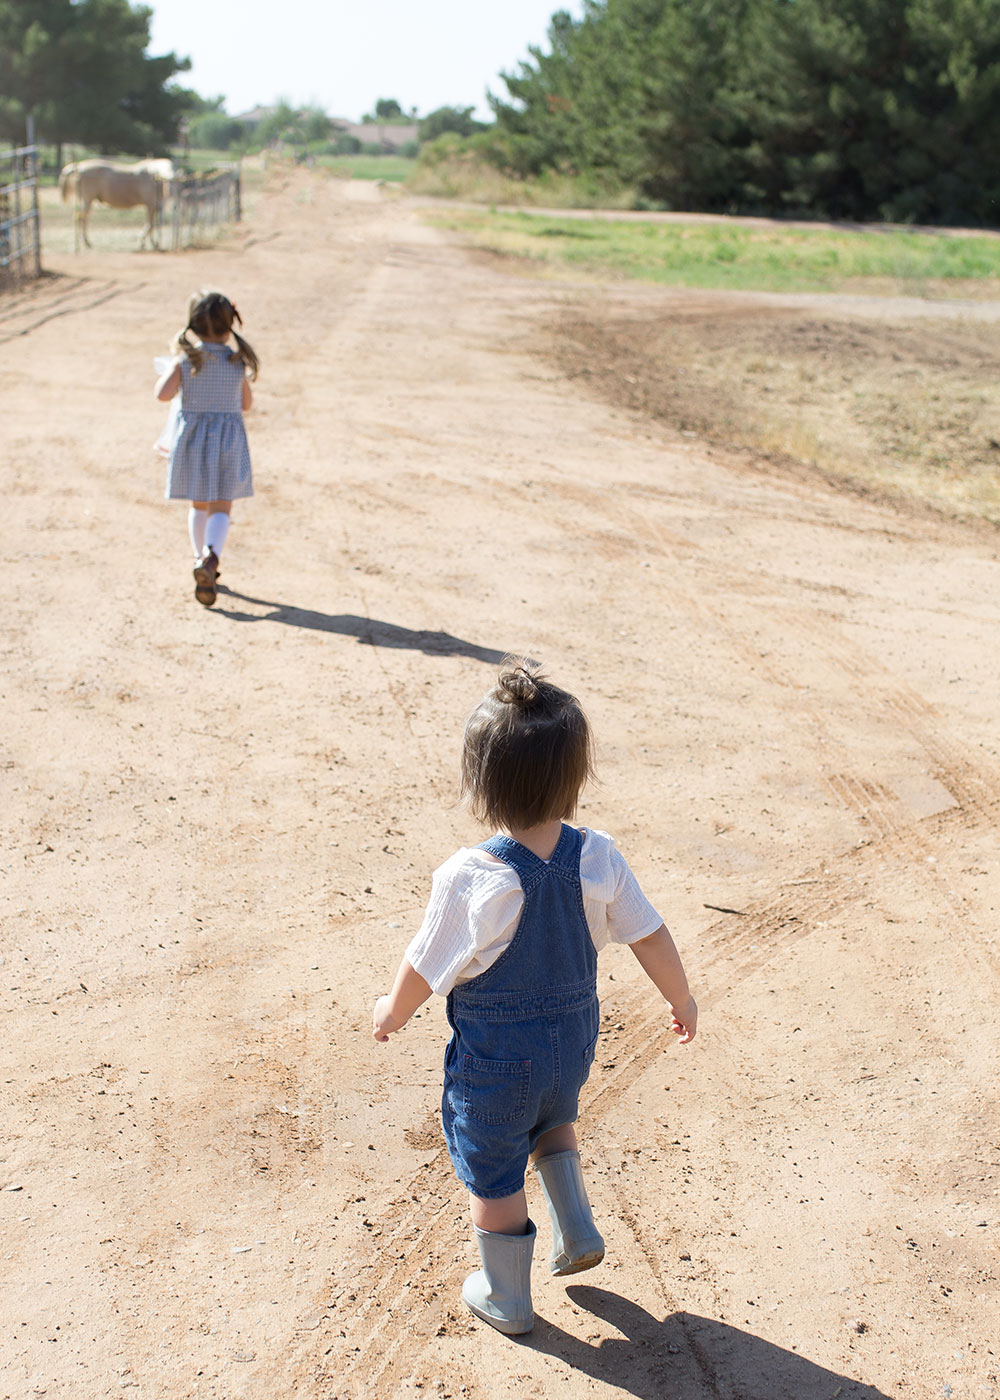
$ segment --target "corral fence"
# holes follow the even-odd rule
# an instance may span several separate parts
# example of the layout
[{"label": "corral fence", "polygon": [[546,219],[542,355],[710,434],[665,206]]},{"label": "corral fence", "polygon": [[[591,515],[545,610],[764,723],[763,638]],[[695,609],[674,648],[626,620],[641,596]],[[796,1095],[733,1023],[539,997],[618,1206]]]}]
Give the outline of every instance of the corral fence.
[{"label": "corral fence", "polygon": [[0,288],[19,285],[23,281],[41,276],[41,251],[37,177],[38,165],[38,149],[33,143],[22,147],[0,149]]},{"label": "corral fence", "polygon": [[198,241],[206,231],[226,222],[239,222],[241,217],[241,197],[240,166],[236,164],[231,166],[196,175],[180,177],[171,182],[170,193],[172,202],[170,246],[174,250]]}]

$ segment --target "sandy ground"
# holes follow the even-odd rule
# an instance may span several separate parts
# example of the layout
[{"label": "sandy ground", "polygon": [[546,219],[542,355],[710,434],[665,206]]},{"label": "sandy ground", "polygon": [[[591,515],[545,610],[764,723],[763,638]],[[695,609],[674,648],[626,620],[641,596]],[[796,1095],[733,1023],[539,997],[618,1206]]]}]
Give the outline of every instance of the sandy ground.
[{"label": "sandy ground", "polygon": [[[633,1396],[645,1400],[961,1400],[998,1395],[997,818],[1000,564],[996,536],[757,469],[602,401],[533,352],[554,319],[593,290],[527,280],[468,256],[375,189],[302,176],[274,187],[230,243],[177,255],[102,253],[97,212],[92,255],[48,259],[57,277],[0,304],[6,601],[3,611],[2,1260],[0,1397],[264,1398]],[[565,1285],[546,1273],[547,1227],[540,1228],[533,1334],[513,1342],[473,1322],[456,1298],[474,1251],[437,1122],[445,1009],[437,999],[388,1047],[369,1041],[370,1009],[419,919],[434,865],[479,834],[454,799],[460,723],[508,648],[538,657],[587,703],[599,740],[600,775],[580,818],[613,832],[678,939],[704,1013],[698,1041],[677,1047],[651,988],[623,949],[602,957],[603,1036],[580,1121],[588,1176],[610,1250],[604,1266]],[[151,361],[178,327],[189,290],[207,282],[235,297],[263,366],[250,434],[259,494],[237,512],[215,610],[193,602],[183,507],[163,503]]]}]

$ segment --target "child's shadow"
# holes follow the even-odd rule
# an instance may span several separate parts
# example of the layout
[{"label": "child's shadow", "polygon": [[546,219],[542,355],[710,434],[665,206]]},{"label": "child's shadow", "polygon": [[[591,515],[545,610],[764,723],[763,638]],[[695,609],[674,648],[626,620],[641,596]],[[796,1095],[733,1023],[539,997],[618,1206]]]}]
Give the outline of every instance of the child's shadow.
[{"label": "child's shadow", "polygon": [[219,595],[272,610],[262,614],[217,605],[212,611],[237,622],[257,622],[268,621],[291,626],[356,637],[359,644],[391,648],[419,650],[429,655],[458,655],[492,664],[499,664],[507,653],[479,646],[443,632],[410,630],[391,623],[349,614],[332,615],[243,595],[220,584],[218,588]]},{"label": "child's shadow", "polygon": [[574,1305],[610,1323],[625,1336],[590,1344],[537,1317],[533,1332],[520,1340],[525,1347],[560,1358],[575,1369],[643,1400],[677,1396],[687,1400],[828,1400],[891,1400],[884,1392],[829,1370],[787,1349],[714,1319],[683,1312],[669,1314],[662,1322],[629,1300],[602,1289],[576,1285],[566,1290]]}]

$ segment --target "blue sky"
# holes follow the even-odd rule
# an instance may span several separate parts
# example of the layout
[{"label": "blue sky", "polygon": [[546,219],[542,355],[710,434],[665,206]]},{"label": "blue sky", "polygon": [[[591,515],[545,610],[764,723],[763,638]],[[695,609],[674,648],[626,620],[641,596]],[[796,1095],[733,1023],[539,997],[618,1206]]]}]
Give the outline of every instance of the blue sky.
[{"label": "blue sky", "polygon": [[340,0],[152,0],[150,55],[172,51],[192,59],[192,71],[177,80],[208,97],[224,94],[231,115],[285,97],[294,105],[319,104],[332,115],[358,119],[381,97],[396,98],[407,110],[416,105],[422,115],[442,105],[476,108],[480,117],[488,116],[485,91],[506,92],[497,74],[515,69],[531,44],[544,46],[550,15],[560,7],[579,17],[583,0],[491,0],[368,0],[347,4]]}]

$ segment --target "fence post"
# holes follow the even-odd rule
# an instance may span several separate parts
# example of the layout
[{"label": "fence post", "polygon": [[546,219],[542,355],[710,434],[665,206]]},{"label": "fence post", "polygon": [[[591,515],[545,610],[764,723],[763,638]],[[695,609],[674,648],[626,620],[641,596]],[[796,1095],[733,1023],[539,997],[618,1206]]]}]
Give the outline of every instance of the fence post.
[{"label": "fence post", "polygon": [[35,278],[42,276],[41,255],[40,214],[38,195],[39,158],[35,138],[35,127],[33,114],[28,114],[26,120],[26,136],[30,154],[27,159],[30,163],[32,206],[32,221],[34,249]]}]

